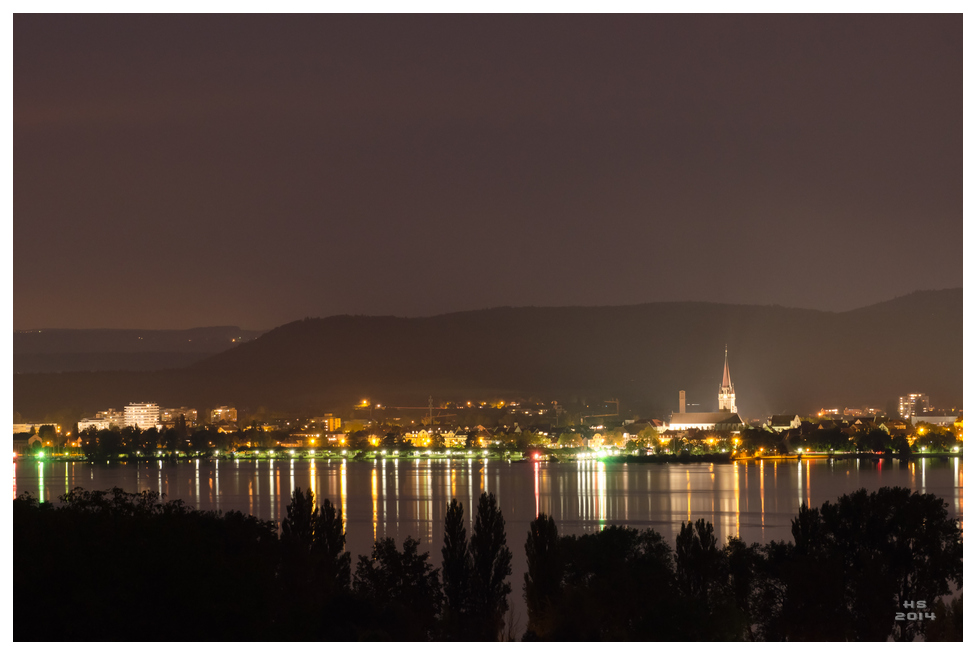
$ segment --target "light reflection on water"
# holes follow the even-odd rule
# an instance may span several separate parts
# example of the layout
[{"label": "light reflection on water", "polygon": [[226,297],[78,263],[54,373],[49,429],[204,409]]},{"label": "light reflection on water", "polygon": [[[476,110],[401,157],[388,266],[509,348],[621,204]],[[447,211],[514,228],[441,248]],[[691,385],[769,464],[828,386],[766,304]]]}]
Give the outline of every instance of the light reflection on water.
[{"label": "light reflection on water", "polygon": [[943,496],[955,516],[962,518],[963,462],[956,457],[947,462],[923,459],[908,463],[810,460],[741,462],[731,464],[643,465],[583,460],[575,463],[513,462],[471,458],[448,460],[313,460],[215,461],[101,463],[44,461],[14,463],[13,494],[28,492],[49,501],[77,486],[104,490],[118,485],[129,491],[153,490],[201,509],[238,510],[280,522],[294,488],[311,488],[319,498],[330,497],[343,512],[352,543],[361,527],[367,526],[366,541],[388,534],[401,539],[409,534],[427,543],[438,542],[446,504],[453,497],[461,499],[473,527],[473,509],[482,490],[496,493],[509,525],[527,523],[541,511],[554,517],[562,532],[590,532],[610,523],[654,527],[671,538],[681,522],[701,518],[712,521],[719,536],[740,535],[749,542],[789,538],[789,522],[803,501],[814,506],[863,486],[870,490],[897,485]]},{"label": "light reflection on water", "polygon": [[[452,497],[462,502],[471,533],[478,496],[484,489],[495,493],[505,517],[509,548],[513,550],[512,598],[520,598],[524,560],[524,544],[529,522],[541,511],[554,517],[560,534],[593,532],[611,523],[658,530],[671,544],[682,522],[702,518],[713,523],[719,543],[736,534],[747,542],[791,539],[790,524],[802,502],[815,506],[865,486],[870,492],[884,486],[902,486],[939,495],[948,502],[950,515],[962,519],[963,461],[957,457],[945,462],[925,458],[905,464],[895,461],[823,460],[738,462],[730,464],[626,464],[584,460],[575,463],[509,462],[472,457],[451,460],[399,459],[359,462],[342,460],[262,460],[102,463],[42,461],[14,463],[13,494],[29,492],[48,501],[77,486],[105,490],[117,485],[128,491],[154,490],[204,510],[237,510],[280,522],[294,488],[311,488],[319,501],[326,496],[342,510],[348,548],[355,556],[370,553],[373,540],[391,535],[400,544],[407,535],[419,539],[435,565],[439,565],[446,505]],[[56,484],[64,475],[65,485]]]}]

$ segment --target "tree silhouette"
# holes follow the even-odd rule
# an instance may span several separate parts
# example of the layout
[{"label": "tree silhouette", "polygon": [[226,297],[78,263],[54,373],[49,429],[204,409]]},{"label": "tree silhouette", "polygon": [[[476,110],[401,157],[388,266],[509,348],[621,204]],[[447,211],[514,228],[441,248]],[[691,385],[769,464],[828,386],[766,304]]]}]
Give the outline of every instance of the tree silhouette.
[{"label": "tree silhouette", "polygon": [[481,640],[499,640],[508,606],[507,597],[512,587],[506,580],[512,571],[511,564],[512,554],[506,544],[505,522],[494,494],[482,493],[479,499],[478,511],[469,548],[473,565],[472,588],[473,613],[479,620],[473,636]]},{"label": "tree silhouette", "polygon": [[[472,537],[467,541],[462,506],[455,500],[446,508],[443,582],[414,539],[407,538],[401,551],[390,537],[376,542],[370,556],[360,556],[352,589],[341,513],[326,499],[319,508],[311,491],[295,490],[281,526],[236,512],[222,513],[193,510],[180,500],[165,502],[154,492],[88,491],[78,488],[49,504],[23,494],[14,501],[14,628],[17,641],[38,636],[60,640],[358,640],[497,639],[504,621],[511,568],[502,515],[494,495],[482,494]],[[682,525],[673,550],[658,532],[611,526],[592,534],[559,536],[554,519],[541,514],[531,523],[525,544],[528,569],[523,582],[529,623],[524,639],[575,640],[861,640],[961,639],[962,598],[946,598],[962,584],[962,532],[941,498],[898,488],[884,488],[870,495],[863,489],[816,508],[803,505],[791,525],[793,541],[748,546],[735,537],[719,550],[711,525],[703,520]],[[893,617],[905,601],[928,601],[936,620],[896,622]],[[38,610],[57,584],[71,610],[54,621]],[[163,622],[156,613],[131,611],[150,595],[168,610]],[[208,589],[206,594],[186,594],[195,587]]]},{"label": "tree silhouette", "polygon": [[342,512],[335,507],[329,500],[325,499],[321,508],[315,528],[315,539],[313,543],[312,552],[322,569],[321,580],[327,591],[337,591],[348,590],[350,586],[351,570],[351,553],[345,552],[346,535],[344,529]]},{"label": "tree silhouette", "polygon": [[686,594],[700,600],[706,599],[708,594],[717,583],[717,578],[720,574],[722,554],[718,549],[712,523],[699,519],[695,524],[682,522],[679,533],[676,538],[675,555],[676,571],[679,588]]},{"label": "tree silhouette", "polygon": [[560,590],[563,572],[563,567],[559,545],[558,529],[552,517],[542,513],[531,523],[525,546],[528,570],[524,575],[524,593],[528,614],[527,633],[534,637],[551,634],[554,626],[550,616],[556,597]]},{"label": "tree silhouette", "polygon": [[464,640],[469,639],[468,625],[471,619],[471,581],[473,569],[473,562],[469,552],[463,513],[463,505],[453,498],[446,511],[444,545],[442,549],[442,573],[445,599],[443,617],[446,638]]},{"label": "tree silhouette", "polygon": [[351,554],[343,552],[345,536],[342,530],[342,522],[333,505],[326,499],[321,509],[315,505],[313,491],[297,488],[293,493],[281,526],[280,548],[281,552],[278,576],[280,598],[276,606],[279,610],[276,620],[280,638],[309,640],[319,637],[321,615],[330,613],[325,610],[334,604],[336,594],[348,591]]},{"label": "tree silhouette", "polygon": [[936,618],[929,623],[925,632],[926,641],[963,641],[963,593],[953,599],[948,603],[944,602],[941,598],[935,601],[932,611]]},{"label": "tree silhouette", "polygon": [[950,593],[952,582],[958,588],[962,582],[962,532],[956,521],[948,517],[945,501],[933,495],[913,493],[905,488],[883,488],[869,495],[865,489],[840,497],[837,503],[825,502],[820,509],[802,506],[792,525],[794,544],[772,542],[763,548],[764,560],[757,585],[760,605],[757,615],[760,638],[772,640],[884,641],[893,635],[897,640],[912,640],[925,630],[926,622],[895,622],[894,615],[905,601],[932,600]]},{"label": "tree silhouette", "polygon": [[374,610],[371,636],[378,638],[390,638],[413,641],[430,639],[434,634],[437,616],[441,608],[442,596],[437,570],[428,563],[428,553],[418,554],[419,541],[409,537],[404,541],[402,553],[397,549],[395,541],[390,537],[376,541],[370,557],[360,555],[353,583],[354,590],[372,605]]}]

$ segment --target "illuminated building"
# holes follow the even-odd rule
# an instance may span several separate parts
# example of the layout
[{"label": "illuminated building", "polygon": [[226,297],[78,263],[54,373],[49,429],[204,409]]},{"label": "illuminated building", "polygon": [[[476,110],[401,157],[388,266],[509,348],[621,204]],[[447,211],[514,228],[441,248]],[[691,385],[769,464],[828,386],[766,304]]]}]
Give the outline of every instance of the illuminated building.
[{"label": "illuminated building", "polygon": [[93,418],[85,418],[78,421],[78,430],[82,431],[92,427],[98,430],[107,430],[113,425],[120,427],[124,427],[126,425],[124,412],[110,407],[108,410],[97,412]]},{"label": "illuminated building", "polygon": [[236,408],[225,406],[221,406],[212,410],[211,415],[211,423],[215,424],[224,422],[237,423],[237,412]]},{"label": "illuminated building", "polygon": [[323,428],[326,432],[338,432],[341,426],[341,419],[336,417],[335,417],[331,413],[318,417],[313,417],[312,422],[322,424]]},{"label": "illuminated building", "polygon": [[60,425],[49,423],[23,423],[19,424],[13,424],[13,434],[26,433],[30,433],[32,430],[36,432],[39,431],[42,426],[47,425],[52,425],[55,429],[56,432],[60,433],[61,429]]},{"label": "illuminated building", "polygon": [[441,435],[445,448],[458,448],[465,447],[467,442],[467,435],[463,433],[456,433],[452,430]]},{"label": "illuminated building", "polygon": [[954,415],[921,415],[923,416],[913,415],[911,418],[912,425],[916,425],[920,423],[924,423],[942,427],[954,427],[957,422],[961,425],[961,420],[958,415],[952,414]]},{"label": "illuminated building", "polygon": [[121,427],[125,425],[124,416],[124,412],[116,410],[113,408],[108,408],[110,409],[100,412],[96,412],[95,417],[96,420],[107,420],[111,426],[113,424]]},{"label": "illuminated building", "polygon": [[146,430],[157,426],[160,421],[160,409],[157,403],[131,403],[123,409],[123,420],[124,426],[133,426]]},{"label": "illuminated building", "polygon": [[928,394],[914,393],[906,396],[899,397],[899,415],[907,419],[914,415],[933,410],[930,401]]},{"label": "illuminated building", "polygon": [[188,427],[196,425],[198,414],[197,410],[185,407],[167,408],[161,409],[161,422],[166,425],[173,424],[178,420],[180,416],[184,416]]},{"label": "illuminated building", "polygon": [[432,442],[432,434],[423,429],[419,431],[414,431],[403,435],[402,440],[414,447],[429,447]]},{"label": "illuminated building", "polygon": [[[464,447],[467,442],[467,435],[463,433],[459,433],[452,430],[442,431],[439,429],[435,428],[430,430],[423,429],[406,433],[401,437],[403,441],[415,447],[421,447],[425,448],[435,445],[435,440],[439,440],[438,444],[442,443],[444,447],[450,448],[457,447]],[[487,442],[484,442],[483,446],[487,446]]]},{"label": "illuminated building", "polygon": [[796,429],[801,427],[801,420],[799,415],[774,415],[769,418],[764,426],[767,430],[775,432],[780,432],[791,429]]},{"label": "illuminated building", "polygon": [[737,431],[743,428],[743,422],[737,413],[723,412],[697,412],[693,413],[673,413],[668,425],[669,430],[680,431],[695,429],[706,431]]},{"label": "illuminated building", "polygon": [[111,424],[107,419],[89,418],[78,420],[77,426],[79,431],[83,431],[92,428],[100,431],[110,429]]}]

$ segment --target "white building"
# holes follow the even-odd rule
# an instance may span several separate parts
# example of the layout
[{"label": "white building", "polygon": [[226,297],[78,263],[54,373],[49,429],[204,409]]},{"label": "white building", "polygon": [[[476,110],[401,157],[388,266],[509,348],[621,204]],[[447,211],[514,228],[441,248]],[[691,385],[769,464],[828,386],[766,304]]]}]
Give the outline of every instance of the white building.
[{"label": "white building", "polygon": [[942,427],[951,427],[960,419],[955,415],[944,415],[940,416],[932,415],[922,415],[924,416],[913,415],[911,418],[912,425],[916,425],[920,423],[925,423]]},{"label": "white building", "polygon": [[694,429],[706,431],[737,431],[743,429],[743,422],[737,413],[721,412],[696,412],[692,413],[673,413],[668,426],[669,430],[681,431]]},{"label": "white building", "polygon": [[79,432],[90,428],[94,428],[99,431],[109,429],[112,423],[108,419],[90,418],[79,420],[77,424]]},{"label": "white building", "polygon": [[769,418],[763,426],[769,431],[776,432],[781,432],[787,430],[800,428],[801,424],[801,419],[799,415],[774,415]]},{"label": "white building", "polygon": [[143,430],[149,429],[157,426],[160,422],[160,407],[155,403],[131,403],[124,408],[124,425],[138,427]]},{"label": "white building", "polygon": [[124,412],[110,407],[108,410],[97,412],[93,418],[85,418],[78,421],[78,430],[82,431],[93,427],[97,430],[108,430],[113,424],[119,427],[123,427],[126,425]]}]

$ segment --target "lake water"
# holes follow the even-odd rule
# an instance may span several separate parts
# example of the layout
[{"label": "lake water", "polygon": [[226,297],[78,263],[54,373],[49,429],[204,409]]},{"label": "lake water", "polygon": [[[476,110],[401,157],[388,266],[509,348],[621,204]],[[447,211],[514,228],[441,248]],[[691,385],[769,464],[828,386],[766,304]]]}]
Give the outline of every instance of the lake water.
[{"label": "lake water", "polygon": [[865,486],[870,492],[885,486],[901,486],[944,497],[952,517],[963,518],[963,459],[941,460],[924,458],[910,463],[849,460],[771,460],[716,464],[624,464],[585,460],[573,464],[466,459],[348,461],[338,460],[197,460],[93,464],[86,462],[21,461],[14,464],[14,496],[25,491],[50,501],[74,487],[103,490],[117,486],[129,491],[153,490],[202,510],[237,510],[280,522],[294,488],[311,488],[318,499],[327,498],[344,510],[348,548],[355,556],[369,553],[374,539],[392,535],[400,544],[407,535],[419,539],[439,566],[446,505],[452,497],[463,503],[470,534],[474,519],[470,512],[482,491],[495,492],[505,518],[509,547],[513,550],[512,602],[523,628],[525,624],[521,587],[525,569],[524,544],[530,521],[541,511],[553,516],[561,534],[594,532],[611,523],[656,530],[672,543],[681,523],[702,518],[713,523],[720,544],[733,534],[748,542],[791,539],[790,524],[802,502],[816,506]]}]

